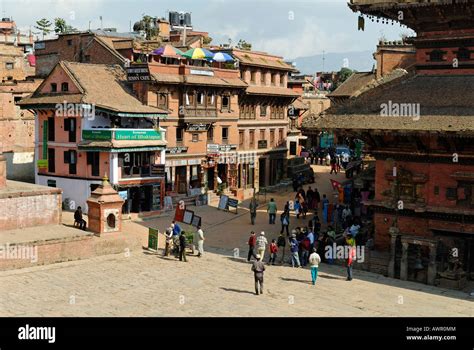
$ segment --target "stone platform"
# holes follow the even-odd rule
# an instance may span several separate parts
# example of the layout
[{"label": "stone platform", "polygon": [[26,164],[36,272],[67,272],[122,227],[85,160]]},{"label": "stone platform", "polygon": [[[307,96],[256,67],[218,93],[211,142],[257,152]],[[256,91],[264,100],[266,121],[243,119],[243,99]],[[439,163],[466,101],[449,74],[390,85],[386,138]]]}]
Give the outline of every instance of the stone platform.
[{"label": "stone platform", "polygon": [[113,254],[130,251],[134,250],[142,246],[142,242],[137,236],[120,233],[109,234],[101,237],[96,237],[92,232],[86,232],[70,226],[64,225],[45,225],[47,226],[33,227],[23,229],[4,231],[0,232],[0,270],[10,270],[77,260],[81,260],[103,255]]}]

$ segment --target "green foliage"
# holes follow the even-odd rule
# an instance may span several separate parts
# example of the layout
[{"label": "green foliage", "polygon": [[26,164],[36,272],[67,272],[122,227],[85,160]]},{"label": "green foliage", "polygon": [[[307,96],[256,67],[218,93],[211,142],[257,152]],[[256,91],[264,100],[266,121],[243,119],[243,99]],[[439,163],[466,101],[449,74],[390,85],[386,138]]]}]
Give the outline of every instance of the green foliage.
[{"label": "green foliage", "polygon": [[56,34],[61,34],[70,33],[76,31],[76,29],[66,23],[66,21],[62,18],[55,18],[54,22],[54,26],[55,26],[54,30]]},{"label": "green foliage", "polygon": [[154,17],[147,15],[143,14],[141,20],[134,25],[134,30],[139,31],[143,30],[144,32],[145,30],[146,40],[151,40],[155,39],[158,35],[159,34],[159,30],[157,26],[155,25],[156,21],[156,17]]},{"label": "green foliage", "polygon": [[211,44],[211,43],[213,39],[210,37],[204,37],[203,39],[203,43],[204,45],[208,45]]},{"label": "green foliage", "polygon": [[251,51],[252,47],[252,44],[242,39],[240,39],[237,45],[237,48],[242,50]]},{"label": "green foliage", "polygon": [[47,18],[42,18],[42,19],[37,21],[35,26],[33,27],[41,31],[43,35],[43,40],[44,38],[44,36],[52,32],[51,28],[52,24],[49,20],[45,19]]}]

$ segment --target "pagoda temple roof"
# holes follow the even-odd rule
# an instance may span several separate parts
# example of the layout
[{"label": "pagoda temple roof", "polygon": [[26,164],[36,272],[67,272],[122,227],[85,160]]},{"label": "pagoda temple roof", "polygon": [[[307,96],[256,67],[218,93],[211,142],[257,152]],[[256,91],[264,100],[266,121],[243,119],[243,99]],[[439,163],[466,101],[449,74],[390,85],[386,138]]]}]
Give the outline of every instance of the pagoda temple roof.
[{"label": "pagoda temple roof", "polygon": [[[310,115],[303,120],[303,129],[310,130],[345,130],[349,129],[360,130],[390,130],[446,132],[448,131],[474,134],[474,85],[474,75],[404,75],[390,82],[377,86],[346,102],[334,105],[322,115]],[[385,116],[382,112],[382,108],[390,110],[392,106],[419,106],[419,115],[399,116]]]}]

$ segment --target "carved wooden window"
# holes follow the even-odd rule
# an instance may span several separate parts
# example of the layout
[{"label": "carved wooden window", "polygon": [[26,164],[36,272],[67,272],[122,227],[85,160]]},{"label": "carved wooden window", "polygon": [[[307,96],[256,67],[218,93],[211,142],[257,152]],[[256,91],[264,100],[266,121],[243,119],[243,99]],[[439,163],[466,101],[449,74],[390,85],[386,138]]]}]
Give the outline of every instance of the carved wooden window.
[{"label": "carved wooden window", "polygon": [[444,57],[445,51],[438,50],[434,50],[429,53],[429,60],[433,62],[439,62],[444,61]]},{"label": "carved wooden window", "polygon": [[460,48],[457,53],[457,57],[459,61],[467,61],[471,59],[471,53],[469,49],[462,47],[464,48]]}]

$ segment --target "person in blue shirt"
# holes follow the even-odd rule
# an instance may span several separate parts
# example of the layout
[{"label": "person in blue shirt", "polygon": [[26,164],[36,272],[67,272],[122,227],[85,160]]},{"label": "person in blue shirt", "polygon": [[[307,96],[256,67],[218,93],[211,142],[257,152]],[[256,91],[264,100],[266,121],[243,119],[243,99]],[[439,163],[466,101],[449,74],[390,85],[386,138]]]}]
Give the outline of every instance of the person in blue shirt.
[{"label": "person in blue shirt", "polygon": [[182,230],[178,223],[177,224],[174,220],[172,223],[173,231],[173,236],[180,235],[180,234]]},{"label": "person in blue shirt", "polygon": [[293,233],[289,241],[290,244],[291,258],[292,267],[295,267],[295,264],[297,267],[301,267],[300,261],[299,258],[299,252],[298,254],[299,248],[299,243],[296,238],[296,234]]}]

